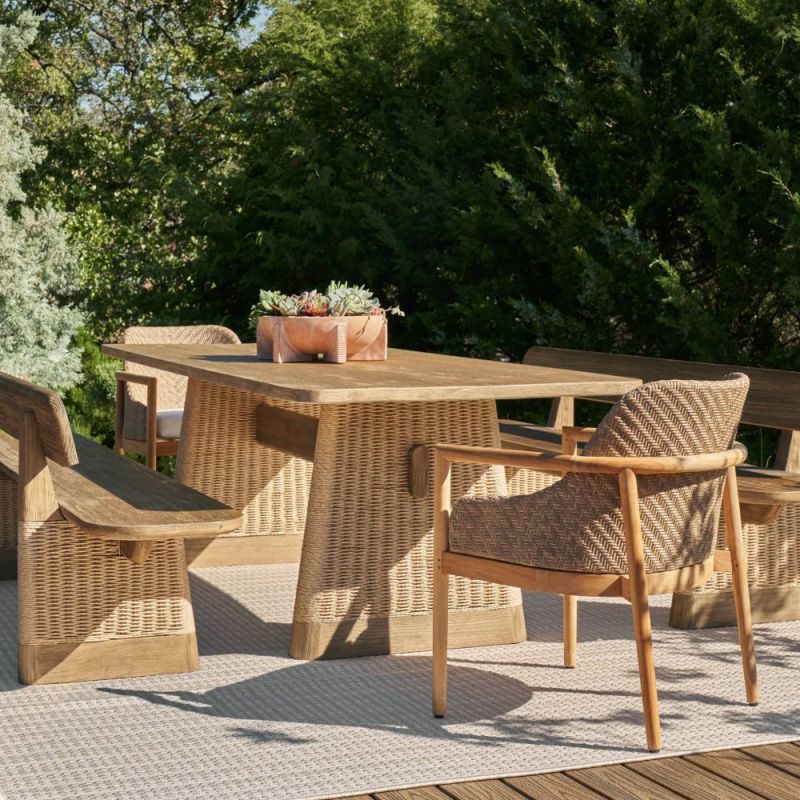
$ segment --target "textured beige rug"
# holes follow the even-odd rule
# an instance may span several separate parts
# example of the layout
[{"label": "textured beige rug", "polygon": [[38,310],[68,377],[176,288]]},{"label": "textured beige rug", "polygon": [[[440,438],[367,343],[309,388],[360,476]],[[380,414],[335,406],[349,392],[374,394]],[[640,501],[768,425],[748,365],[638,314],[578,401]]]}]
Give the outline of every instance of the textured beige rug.
[{"label": "textured beige rug", "polygon": [[[198,570],[191,581],[203,656],[200,673],[49,687],[21,687],[15,679],[15,583],[0,581],[0,795],[8,800],[176,800],[206,798],[225,800],[320,798],[381,789],[572,768],[646,757],[628,605],[614,601],[583,601],[580,605],[579,665],[574,671],[561,668],[559,598],[528,594],[526,612],[530,641],[521,645],[452,651],[449,716],[440,722],[429,712],[429,659],[426,654],[306,663],[286,657],[296,568],[282,565]],[[734,629],[678,632],[667,628],[667,598],[653,611],[665,754],[800,738],[800,622],[757,626],[757,643],[763,700],[758,708],[745,705]]]}]

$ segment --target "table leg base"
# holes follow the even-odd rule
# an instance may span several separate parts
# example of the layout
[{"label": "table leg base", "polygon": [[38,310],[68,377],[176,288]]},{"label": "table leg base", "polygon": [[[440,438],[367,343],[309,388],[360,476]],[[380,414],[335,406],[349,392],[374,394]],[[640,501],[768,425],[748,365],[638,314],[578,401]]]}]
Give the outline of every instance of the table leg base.
[{"label": "table leg base", "polygon": [[[735,607],[732,590],[702,593],[674,593],[673,597],[669,621],[671,627],[679,629],[698,629],[736,625]],[[752,619],[754,623],[792,621],[800,619],[800,586],[778,586],[774,587],[750,587],[750,596]]]},{"label": "table leg base", "polygon": [[60,642],[19,645],[19,680],[26,684],[47,684],[111,679],[192,672],[199,669],[199,658],[195,633],[187,633],[86,642]]},{"label": "table leg base", "polygon": [[289,563],[297,563],[300,559],[303,538],[302,534],[273,535],[225,536],[212,539],[185,540],[187,565],[194,568],[245,565]]},{"label": "table leg base", "polygon": [[[293,622],[289,656],[303,660],[352,657],[430,651],[432,644],[432,614],[426,614],[378,618],[370,617],[331,623]],[[517,643],[525,640],[527,634],[521,605],[496,609],[473,609],[450,612],[448,648],[457,648]]]}]

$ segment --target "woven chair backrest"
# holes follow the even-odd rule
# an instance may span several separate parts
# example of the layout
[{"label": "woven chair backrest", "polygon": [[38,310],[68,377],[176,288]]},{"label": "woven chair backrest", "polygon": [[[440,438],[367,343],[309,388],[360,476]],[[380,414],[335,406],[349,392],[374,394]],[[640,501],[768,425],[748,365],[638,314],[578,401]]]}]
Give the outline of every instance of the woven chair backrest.
[{"label": "woven chair backrest", "polygon": [[[650,457],[696,455],[723,451],[732,448],[749,387],[749,378],[741,373],[733,373],[717,381],[670,380],[648,383],[626,394],[609,411],[584,449],[586,456]],[[725,477],[725,470],[677,475],[640,476],[638,480],[644,546],[650,567],[661,570],[674,569],[704,560],[711,554],[717,532]],[[602,485],[590,476],[569,476],[579,494],[581,483],[593,496]],[[617,524],[610,526],[622,542],[621,514],[614,513]],[[619,497],[615,478],[606,479],[607,489]]]},{"label": "woven chair backrest", "polygon": [[[196,325],[192,326],[137,326],[126,328],[120,342],[127,344],[240,344],[240,340],[236,333],[226,327],[215,325]],[[157,380],[157,410],[184,408],[187,381],[186,377],[131,362],[125,362],[125,370],[132,373],[155,376]],[[139,384],[127,383],[126,388],[123,437],[143,442],[146,437],[146,387]]]},{"label": "woven chair backrest", "polygon": [[39,436],[46,457],[63,466],[71,466],[78,463],[78,457],[70,424],[61,397],[53,391],[5,373],[0,373],[0,429],[17,438],[20,434],[25,413],[34,413]]}]

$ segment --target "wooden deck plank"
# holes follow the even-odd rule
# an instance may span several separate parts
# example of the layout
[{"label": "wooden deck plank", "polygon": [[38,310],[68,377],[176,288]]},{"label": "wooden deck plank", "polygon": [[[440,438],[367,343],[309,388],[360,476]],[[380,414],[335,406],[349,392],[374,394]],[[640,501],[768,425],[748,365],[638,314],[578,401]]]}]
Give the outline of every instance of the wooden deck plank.
[{"label": "wooden deck plank", "polygon": [[610,800],[686,800],[687,796],[676,793],[629,769],[624,765],[609,765],[579,770],[567,771],[565,774],[590,789],[597,792]]},{"label": "wooden deck plank", "polygon": [[739,750],[727,750],[719,752],[686,756],[686,760],[744,788],[748,789],[769,800],[797,800],[800,792],[800,783],[788,774]]},{"label": "wooden deck plank", "polygon": [[450,800],[446,794],[439,789],[432,786],[409,789],[399,790],[377,793],[372,796],[377,800]]},{"label": "wooden deck plank", "polygon": [[[800,746],[795,743],[783,743],[742,748],[742,751],[760,760],[770,764],[800,779]],[[798,796],[800,796],[800,786],[798,786]]]},{"label": "wooden deck plank", "polygon": [[728,800],[763,800],[762,796],[740,787],[682,758],[665,758],[631,763],[627,765],[629,769],[665,787],[684,795],[692,800],[719,800],[724,797]]},{"label": "wooden deck plank", "polygon": [[455,800],[526,800],[526,797],[499,780],[485,780],[483,781],[444,785],[439,788]]},{"label": "wooden deck plank", "polygon": [[800,798],[800,741],[796,741],[679,757],[668,757],[636,762],[497,780],[486,780],[359,795],[338,800],[721,800],[770,800],[774,798]]},{"label": "wooden deck plank", "polygon": [[533,800],[605,800],[603,796],[591,790],[562,773],[550,773],[537,775],[504,779],[506,783]]}]

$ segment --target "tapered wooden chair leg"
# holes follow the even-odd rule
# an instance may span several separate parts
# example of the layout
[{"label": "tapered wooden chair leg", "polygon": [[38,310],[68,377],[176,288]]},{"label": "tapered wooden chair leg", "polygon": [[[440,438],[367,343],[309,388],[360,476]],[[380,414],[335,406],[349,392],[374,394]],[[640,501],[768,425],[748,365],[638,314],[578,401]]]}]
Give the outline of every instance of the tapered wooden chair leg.
[{"label": "tapered wooden chair leg", "polygon": [[572,595],[563,595],[563,625],[564,647],[564,666],[570,668],[574,668],[576,664],[577,636],[577,616],[578,610],[577,597]]},{"label": "tapered wooden chair leg", "polygon": [[434,473],[435,495],[434,543],[433,591],[432,606],[433,628],[432,645],[433,665],[432,688],[432,706],[434,716],[442,718],[446,713],[447,693],[448,598],[449,579],[442,569],[442,556],[447,546],[451,491],[450,464],[437,452],[435,456]]},{"label": "tapered wooden chair leg", "polygon": [[661,750],[661,737],[656,680],[652,648],[652,634],[647,585],[638,502],[638,492],[636,476],[631,470],[626,469],[621,472],[619,477],[626,543],[633,622],[637,652],[647,743],[648,750],[655,752]]},{"label": "tapered wooden chair leg", "polygon": [[741,519],[735,468],[730,467],[727,475],[723,503],[726,522],[727,542],[731,558],[732,576],[737,627],[745,684],[747,702],[753,706],[759,703],[759,689],[753,636],[747,570],[747,559],[743,544]]},{"label": "tapered wooden chair leg", "polygon": [[433,600],[433,686],[432,699],[434,716],[442,717],[446,714],[447,692],[447,647],[448,625],[448,579],[446,575],[438,575],[434,577]]}]

